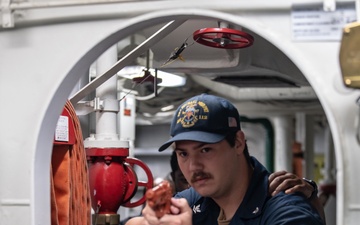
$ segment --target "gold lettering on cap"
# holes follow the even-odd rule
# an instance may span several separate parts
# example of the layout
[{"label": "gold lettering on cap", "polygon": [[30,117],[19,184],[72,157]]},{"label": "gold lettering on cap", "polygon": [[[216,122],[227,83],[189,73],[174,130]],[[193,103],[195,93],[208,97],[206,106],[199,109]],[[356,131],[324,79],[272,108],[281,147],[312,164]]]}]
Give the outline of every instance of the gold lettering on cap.
[{"label": "gold lettering on cap", "polygon": [[201,101],[193,100],[194,101],[189,101],[185,103],[181,106],[177,115],[177,120],[176,124],[181,123],[182,127],[187,128],[194,126],[198,120],[207,120],[208,118],[209,109],[205,103]]}]

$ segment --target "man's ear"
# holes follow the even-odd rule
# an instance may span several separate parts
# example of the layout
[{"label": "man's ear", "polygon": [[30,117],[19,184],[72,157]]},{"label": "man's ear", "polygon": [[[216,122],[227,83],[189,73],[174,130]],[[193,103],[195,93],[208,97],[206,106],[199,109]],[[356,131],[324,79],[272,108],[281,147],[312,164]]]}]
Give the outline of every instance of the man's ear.
[{"label": "man's ear", "polygon": [[242,154],[245,148],[245,136],[243,131],[239,130],[236,134],[235,147],[239,152],[240,153]]}]

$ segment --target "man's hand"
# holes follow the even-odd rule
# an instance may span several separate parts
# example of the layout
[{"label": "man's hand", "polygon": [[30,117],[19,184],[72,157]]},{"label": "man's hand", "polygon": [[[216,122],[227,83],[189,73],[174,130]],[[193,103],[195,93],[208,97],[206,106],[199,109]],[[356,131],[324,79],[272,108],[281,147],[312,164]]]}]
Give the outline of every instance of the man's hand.
[{"label": "man's hand", "polygon": [[273,173],[269,176],[269,193],[273,196],[281,191],[285,191],[286,194],[292,194],[290,193],[300,192],[304,194],[310,201],[310,202],[316,209],[320,215],[325,225],[326,223],[324,209],[318,197],[313,198],[309,199],[314,191],[315,191],[312,185],[307,182],[301,178],[297,177],[295,174],[289,173],[285,171],[281,171]]},{"label": "man's hand", "polygon": [[284,171],[273,172],[269,177],[269,193],[273,196],[282,191],[285,191],[286,194],[290,194],[292,193],[299,192],[303,193],[308,199],[312,194],[315,189],[308,183],[301,178],[298,177],[294,174]]},{"label": "man's hand", "polygon": [[168,181],[164,180],[157,186],[151,189],[147,190],[146,194],[147,203],[155,212],[157,217],[160,218],[164,215],[170,213],[170,207],[171,203],[172,191],[170,184]]},{"label": "man's hand", "polygon": [[153,225],[160,225],[158,224],[165,225],[169,224],[187,225],[191,225],[192,223],[192,211],[187,202],[186,199],[181,199],[171,198],[171,201],[170,214],[166,214],[160,218],[158,218],[155,211],[147,204],[146,205],[142,212],[145,221],[144,221],[140,224]]}]

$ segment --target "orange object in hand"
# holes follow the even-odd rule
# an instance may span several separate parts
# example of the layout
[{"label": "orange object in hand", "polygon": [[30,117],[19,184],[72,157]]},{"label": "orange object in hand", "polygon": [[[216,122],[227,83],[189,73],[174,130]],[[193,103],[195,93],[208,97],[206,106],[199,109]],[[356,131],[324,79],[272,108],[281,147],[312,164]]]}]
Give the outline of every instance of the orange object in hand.
[{"label": "orange object in hand", "polygon": [[166,214],[170,214],[170,208],[172,193],[172,189],[169,182],[165,180],[164,180],[157,186],[151,189],[147,190],[146,194],[146,198],[149,206],[155,211],[157,217],[160,218]]}]

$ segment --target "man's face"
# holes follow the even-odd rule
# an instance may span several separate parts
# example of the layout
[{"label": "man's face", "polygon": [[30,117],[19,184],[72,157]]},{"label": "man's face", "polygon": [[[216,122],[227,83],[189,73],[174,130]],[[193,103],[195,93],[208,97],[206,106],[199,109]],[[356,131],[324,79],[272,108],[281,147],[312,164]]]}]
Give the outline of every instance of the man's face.
[{"label": "man's face", "polygon": [[189,184],[202,196],[215,197],[219,197],[231,190],[234,179],[239,179],[239,172],[240,174],[239,165],[240,157],[244,157],[241,151],[235,147],[231,147],[227,141],[225,140],[213,144],[191,141],[180,141],[176,142],[175,152],[176,151],[179,166]]}]

